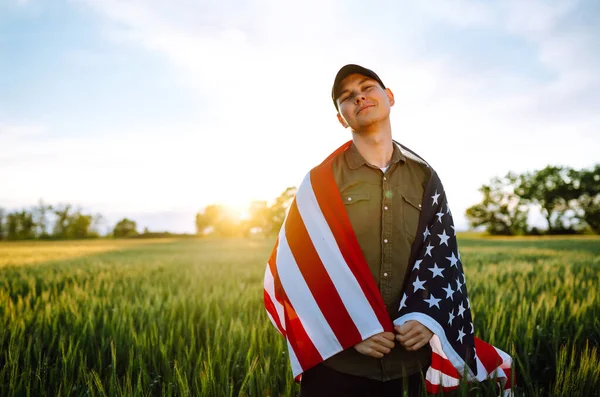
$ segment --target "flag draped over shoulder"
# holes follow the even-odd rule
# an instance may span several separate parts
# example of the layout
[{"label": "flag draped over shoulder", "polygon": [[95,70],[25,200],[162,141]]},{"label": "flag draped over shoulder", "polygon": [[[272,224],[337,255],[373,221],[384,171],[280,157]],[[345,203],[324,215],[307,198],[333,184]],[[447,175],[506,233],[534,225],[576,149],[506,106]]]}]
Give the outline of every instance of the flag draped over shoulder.
[{"label": "flag draped over shoulder", "polygon": [[458,387],[460,377],[466,376],[467,381],[481,381],[487,378],[498,379],[504,395],[511,395],[511,358],[507,354],[475,337],[465,279],[459,254],[451,214],[441,182],[433,169],[424,193],[417,235],[411,251],[411,259],[397,318],[392,322],[353,231],[333,175],[332,161],[351,145],[351,141],[340,147],[304,178],[289,209],[266,268],[264,283],[264,300],[267,313],[271,321],[287,341],[293,376],[298,380],[304,371],[374,335],[385,331],[394,332],[393,327],[415,319],[429,328],[435,334],[431,340],[432,358],[426,376],[427,392],[433,393],[452,390]]}]

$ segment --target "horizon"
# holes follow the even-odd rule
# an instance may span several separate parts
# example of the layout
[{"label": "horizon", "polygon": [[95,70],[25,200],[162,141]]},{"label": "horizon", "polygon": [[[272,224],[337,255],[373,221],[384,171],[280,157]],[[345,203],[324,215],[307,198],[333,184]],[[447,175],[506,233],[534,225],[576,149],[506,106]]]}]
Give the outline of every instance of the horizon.
[{"label": "horizon", "polygon": [[345,63],[357,63],[374,70],[397,97],[391,114],[393,138],[420,154],[438,172],[446,190],[458,230],[468,230],[464,210],[482,200],[478,188],[493,177],[536,170],[552,164],[586,169],[597,163],[600,150],[600,27],[593,23],[600,15],[600,7],[592,1],[474,2],[437,0],[425,3],[397,2],[374,7],[361,2],[311,0],[300,5],[258,1],[203,4],[185,2],[70,0],[49,3],[33,0],[0,0],[0,207],[11,210],[32,207],[42,198],[48,204],[68,203],[104,216],[113,223],[125,216],[154,231],[194,232],[194,214],[209,204],[221,204],[240,210],[254,200],[273,201],[286,187],[298,185],[306,173],[351,136],[338,124],[329,94],[335,73]]}]

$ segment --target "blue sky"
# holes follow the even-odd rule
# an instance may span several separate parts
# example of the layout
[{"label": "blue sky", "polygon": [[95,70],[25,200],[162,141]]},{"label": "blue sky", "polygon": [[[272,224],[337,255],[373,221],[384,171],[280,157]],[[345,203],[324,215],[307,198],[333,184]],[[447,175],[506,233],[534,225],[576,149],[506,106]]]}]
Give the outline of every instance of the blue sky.
[{"label": "blue sky", "polygon": [[126,214],[152,230],[193,231],[193,214],[207,204],[220,202],[239,208],[256,199],[272,199],[289,186],[298,185],[305,173],[350,136],[337,122],[329,94],[334,73],[345,63],[359,63],[376,70],[396,97],[392,120],[394,138],[421,154],[441,175],[459,228],[465,228],[464,210],[481,199],[476,189],[495,175],[539,169],[551,163],[583,168],[598,162],[600,147],[600,26],[600,7],[595,1],[476,1],[436,0],[424,2],[394,1],[307,1],[294,3],[268,0],[210,2],[185,0],[161,1],[92,0],[52,1],[0,0],[0,207],[13,209],[33,205],[41,198],[50,203],[68,202],[107,216],[107,227]]}]

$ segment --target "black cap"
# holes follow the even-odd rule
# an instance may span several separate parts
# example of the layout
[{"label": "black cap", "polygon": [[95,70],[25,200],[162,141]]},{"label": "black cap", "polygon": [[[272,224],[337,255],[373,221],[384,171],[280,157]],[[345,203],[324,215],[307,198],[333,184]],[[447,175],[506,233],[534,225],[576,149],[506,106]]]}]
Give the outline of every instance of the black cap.
[{"label": "black cap", "polygon": [[363,75],[372,79],[376,81],[380,84],[383,89],[385,89],[385,86],[382,81],[376,73],[371,70],[355,64],[347,64],[340,69],[336,75],[332,89],[332,99],[335,107],[339,111],[338,106],[336,101],[340,94],[339,90],[341,82],[348,76],[352,74],[358,74]]}]

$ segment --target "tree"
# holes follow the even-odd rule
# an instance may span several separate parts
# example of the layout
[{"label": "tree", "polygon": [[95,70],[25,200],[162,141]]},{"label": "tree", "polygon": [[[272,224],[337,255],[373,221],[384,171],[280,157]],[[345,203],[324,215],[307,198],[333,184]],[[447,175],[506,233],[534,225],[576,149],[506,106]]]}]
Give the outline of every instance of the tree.
[{"label": "tree", "polygon": [[52,210],[52,206],[46,204],[40,199],[38,203],[37,207],[34,208],[34,219],[39,231],[38,237],[43,239],[49,237],[48,231],[48,221],[47,216]]},{"label": "tree", "polygon": [[71,205],[69,204],[63,205],[59,204],[58,206],[54,207],[53,211],[56,217],[52,235],[56,238],[68,238],[69,221],[71,214]]},{"label": "tree", "polygon": [[19,222],[18,217],[16,213],[8,213],[6,217],[6,222],[7,240],[17,240],[18,238]]},{"label": "tree", "polygon": [[577,198],[574,203],[577,213],[576,217],[586,223],[596,234],[600,233],[600,164],[596,164],[594,168],[587,170],[586,169],[578,171],[572,169],[570,176],[575,186],[575,195]]},{"label": "tree", "polygon": [[5,211],[3,208],[0,208],[0,240],[3,240],[5,237],[5,229],[4,225]]},{"label": "tree", "polygon": [[36,236],[35,231],[36,224],[33,219],[33,214],[25,210],[20,210],[22,211],[16,212],[16,214],[18,225],[17,239],[35,239]]},{"label": "tree", "polygon": [[283,223],[287,214],[287,211],[293,200],[297,192],[297,188],[293,187],[287,187],[281,195],[277,197],[275,201],[269,208],[269,221],[267,226],[267,230],[268,234],[277,234]]},{"label": "tree", "polygon": [[69,217],[66,235],[71,238],[78,238],[78,239],[91,237],[92,231],[91,227],[92,223],[92,216],[83,214],[78,210],[73,214]]},{"label": "tree", "polygon": [[484,185],[478,190],[483,194],[483,198],[482,202],[470,207],[466,211],[466,216],[471,226],[476,227],[485,226],[487,232],[493,235],[512,235],[525,233],[527,229],[527,216],[528,212],[520,197],[514,193],[514,187],[518,177],[517,175],[510,173],[502,178],[496,177],[492,179],[489,185]]},{"label": "tree", "polygon": [[115,226],[113,230],[113,236],[117,238],[122,237],[132,237],[138,235],[136,222],[127,218],[124,218],[118,222]]},{"label": "tree", "polygon": [[570,176],[573,172],[570,168],[559,166],[548,166],[541,170],[521,175],[515,191],[525,202],[537,205],[541,208],[542,215],[545,217],[548,224],[548,233],[553,234],[568,232],[573,230],[568,218],[569,205],[570,201],[577,198],[577,190],[574,185]]}]

